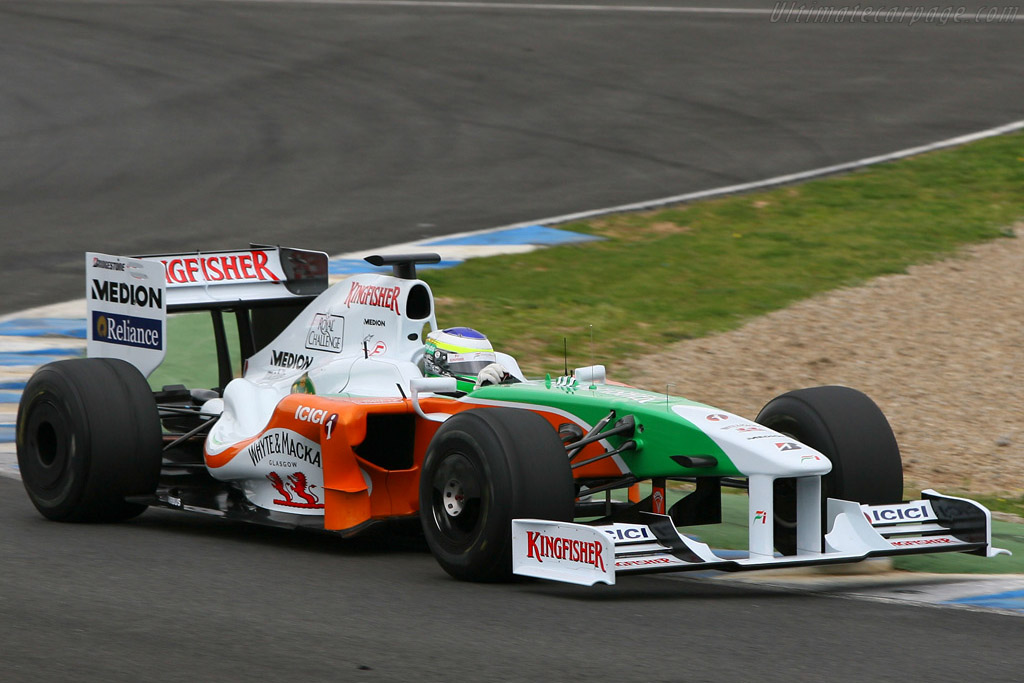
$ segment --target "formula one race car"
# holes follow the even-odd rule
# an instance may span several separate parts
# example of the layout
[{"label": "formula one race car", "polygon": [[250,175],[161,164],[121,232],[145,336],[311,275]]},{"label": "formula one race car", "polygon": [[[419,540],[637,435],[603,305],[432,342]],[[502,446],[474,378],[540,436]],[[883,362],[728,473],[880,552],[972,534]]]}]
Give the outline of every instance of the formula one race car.
[{"label": "formula one race car", "polygon": [[[425,347],[427,333],[437,330],[431,288],[416,276],[416,264],[438,262],[438,255],[372,256],[365,259],[394,273],[354,276],[328,289],[325,253],[256,246],[242,251],[126,257],[87,253],[88,356],[41,367],[26,386],[17,418],[17,456],[27,494],[44,517],[62,521],[110,521],[131,518],[152,505],[271,525],[314,528],[352,536],[381,521],[419,516],[428,545],[442,567],[455,578],[482,581],[510,579],[514,574],[585,584],[614,583],[618,574],[712,569],[733,570],[857,561],[872,556],[955,551],[991,556],[1006,552],[991,546],[990,512],[978,503],[925,490],[922,500],[902,501],[902,463],[892,431],[876,404],[856,390],[832,386],[789,392],[770,401],[753,421],[693,401],[608,382],[602,365],[529,381],[511,356],[474,345],[472,330],[463,330],[466,349]],[[208,310],[212,317],[220,386],[213,389],[170,386],[152,392],[145,378],[164,358],[167,313]],[[721,522],[722,486],[747,489],[749,553],[724,556],[684,532],[690,527]],[[436,365],[473,360],[476,353],[499,365],[477,377],[449,376]],[[242,359],[239,377],[231,360],[223,314],[234,312]],[[666,507],[666,485],[685,481],[690,494]],[[611,497],[649,480],[650,496]]]}]

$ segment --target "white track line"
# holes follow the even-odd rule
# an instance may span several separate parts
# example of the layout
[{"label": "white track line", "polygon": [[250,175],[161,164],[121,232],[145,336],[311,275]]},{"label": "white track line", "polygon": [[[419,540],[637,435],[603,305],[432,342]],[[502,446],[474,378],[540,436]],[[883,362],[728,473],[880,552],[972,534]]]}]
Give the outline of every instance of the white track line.
[{"label": "white track line", "polygon": [[982,139],[1024,130],[1024,119],[1005,125],[916,147],[904,149],[891,153],[796,173],[777,176],[762,180],[678,195],[636,203],[580,212],[522,224],[526,225],[570,222],[612,213],[647,210],[669,205],[745,192],[812,179],[865,167],[977,141]]},{"label": "white track line", "polygon": [[1017,8],[1010,5],[994,6],[995,14],[986,11],[969,13],[962,7],[930,5],[880,7],[861,10],[842,3],[830,6],[791,0],[777,2],[772,9],[658,5],[636,5],[488,2],[461,0],[213,0],[217,2],[234,3],[291,4],[314,5],[491,10],[513,10],[594,13],[638,13],[769,17],[772,23],[833,23],[912,24],[923,23],[944,25],[948,23],[961,24],[1013,23],[1024,19],[1024,15],[1018,16]]},{"label": "white track line", "polygon": [[[761,180],[672,196],[635,203],[590,210],[506,225],[501,227],[456,233],[419,240],[420,242],[456,238],[537,225],[550,226],[597,217],[613,213],[649,210],[669,205],[746,192],[807,180],[866,167],[872,165],[901,159],[920,154],[965,144],[987,138],[1024,130],[1024,119],[1000,126],[886,154]],[[358,258],[353,254],[331,257],[333,258]],[[373,250],[361,250],[362,255]]]},{"label": "white track line", "polygon": [[658,13],[731,15],[764,16],[771,15],[776,10],[749,8],[727,8],[657,5],[572,4],[546,3],[479,2],[460,0],[261,0],[213,0],[219,2],[236,2],[272,4],[300,4],[371,7],[438,8],[443,9],[485,9],[572,12],[601,12]]}]

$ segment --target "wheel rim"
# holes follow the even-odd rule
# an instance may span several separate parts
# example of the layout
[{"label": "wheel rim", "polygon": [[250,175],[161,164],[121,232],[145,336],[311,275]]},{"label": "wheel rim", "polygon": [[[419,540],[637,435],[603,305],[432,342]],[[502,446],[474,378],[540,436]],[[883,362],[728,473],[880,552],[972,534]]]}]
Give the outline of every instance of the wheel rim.
[{"label": "wheel rim", "polygon": [[66,417],[58,406],[46,401],[37,405],[30,415],[25,431],[27,458],[20,465],[39,491],[47,491],[60,487],[74,447],[73,437],[69,440],[69,430]]},{"label": "wheel rim", "polygon": [[435,472],[431,480],[432,500],[430,505],[436,526],[444,538],[456,544],[463,544],[473,539],[477,534],[485,504],[484,495],[483,476],[475,463],[462,453],[454,452],[446,455]]},{"label": "wheel rim", "polygon": [[456,479],[451,479],[445,485],[442,495],[442,503],[447,514],[451,517],[456,517],[462,512],[465,507],[465,494],[461,480]]}]

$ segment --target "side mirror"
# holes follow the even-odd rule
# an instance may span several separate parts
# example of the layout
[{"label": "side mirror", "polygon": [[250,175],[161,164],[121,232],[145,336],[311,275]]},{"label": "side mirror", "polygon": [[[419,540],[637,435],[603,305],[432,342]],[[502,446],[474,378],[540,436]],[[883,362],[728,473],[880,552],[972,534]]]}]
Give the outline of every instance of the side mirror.
[{"label": "side mirror", "polygon": [[593,365],[577,368],[575,369],[573,374],[577,381],[581,383],[604,384],[606,381],[606,369],[604,365]]},{"label": "side mirror", "polygon": [[452,416],[447,413],[425,413],[419,403],[419,393],[432,393],[453,392],[457,391],[457,379],[448,377],[441,377],[437,378],[418,378],[410,380],[410,398],[416,413],[425,419],[438,422],[443,422]]}]

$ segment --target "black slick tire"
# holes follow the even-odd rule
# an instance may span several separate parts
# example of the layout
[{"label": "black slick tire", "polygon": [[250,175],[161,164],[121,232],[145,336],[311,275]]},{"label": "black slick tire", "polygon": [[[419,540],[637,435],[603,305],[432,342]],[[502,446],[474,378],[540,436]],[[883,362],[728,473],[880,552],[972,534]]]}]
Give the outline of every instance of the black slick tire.
[{"label": "black slick tire", "polygon": [[472,581],[505,581],[513,578],[511,570],[511,521],[516,518],[536,518],[570,522],[573,514],[575,492],[571,470],[564,447],[553,427],[543,417],[524,409],[484,408],[465,411],[450,418],[440,427],[432,440],[425,458],[419,486],[420,516],[428,546],[443,569],[456,579]]},{"label": "black slick tire", "polygon": [[159,480],[162,450],[161,429],[157,405],[145,378],[134,366],[122,360],[95,358],[59,361],[42,366],[27,383],[20,402],[17,420],[17,452],[22,481],[33,504],[48,519],[67,522],[118,521],[136,516],[146,509],[147,505],[125,502],[125,496],[152,494]]},{"label": "black slick tire", "polygon": [[[822,478],[823,515],[826,501],[829,497],[869,504],[897,503],[902,501],[903,483],[902,461],[897,443],[890,425],[877,405],[862,392],[844,386],[823,386],[788,392],[773,399],[758,414],[756,422],[787,435],[819,451],[830,459],[833,470]],[[788,555],[796,553],[795,520],[795,485],[793,479],[780,479],[775,482],[775,546],[781,552]]]}]

